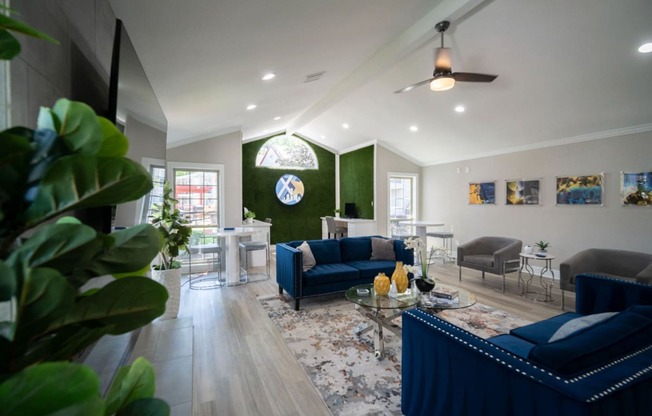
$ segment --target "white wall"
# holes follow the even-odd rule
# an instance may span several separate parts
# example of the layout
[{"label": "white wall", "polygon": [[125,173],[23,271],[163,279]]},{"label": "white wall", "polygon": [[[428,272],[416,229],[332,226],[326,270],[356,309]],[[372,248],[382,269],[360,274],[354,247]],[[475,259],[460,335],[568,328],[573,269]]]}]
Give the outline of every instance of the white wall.
[{"label": "white wall", "polygon": [[[455,240],[462,242],[484,235],[497,235],[517,237],[527,245],[543,239],[551,243],[550,253],[557,257],[552,267],[558,268],[559,263],[577,252],[590,247],[612,248],[652,253],[652,207],[640,207],[622,206],[620,200],[620,171],[640,171],[652,169],[652,132],[638,134],[529,151],[423,168],[421,209],[424,218],[442,221],[454,227]],[[590,175],[605,172],[604,206],[555,206],[555,177],[560,176]],[[541,178],[541,204],[537,206],[505,206],[505,179],[532,179]],[[496,205],[468,205],[468,182],[496,181]]]},{"label": "white wall", "polygon": [[[377,224],[377,232],[381,235],[389,235],[387,219],[388,217],[388,173],[407,173],[420,175],[419,180],[421,181],[421,175],[422,168],[402,157],[392,152],[386,148],[380,145],[376,145],[376,173],[375,212]],[[423,210],[419,215],[420,219],[424,219],[423,214]]]},{"label": "white wall", "polygon": [[235,132],[181,146],[167,149],[167,162],[182,162],[223,164],[225,168],[224,188],[225,202],[224,206],[225,214],[225,226],[241,225],[242,220],[242,132]]}]

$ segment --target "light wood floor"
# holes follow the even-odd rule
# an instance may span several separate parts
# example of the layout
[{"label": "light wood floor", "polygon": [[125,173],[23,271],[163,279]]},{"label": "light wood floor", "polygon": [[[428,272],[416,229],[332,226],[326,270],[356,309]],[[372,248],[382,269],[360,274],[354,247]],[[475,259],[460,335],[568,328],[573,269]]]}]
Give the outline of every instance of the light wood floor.
[{"label": "light wood floor", "polygon": [[[183,286],[179,319],[183,322],[192,321],[192,400],[191,405],[173,407],[173,414],[180,415],[190,414],[195,415],[328,415],[329,411],[258,302],[257,297],[279,293],[273,275],[269,280],[240,286],[201,291],[188,289],[187,285]],[[533,321],[560,314],[560,292],[557,288],[554,293],[555,302],[541,303],[525,299],[518,295],[517,273],[508,275],[506,293],[501,292],[502,277],[487,274],[483,282],[480,272],[464,269],[462,283],[458,282],[458,267],[451,264],[432,266],[431,270],[441,282],[463,287],[475,293],[479,302],[507,311]],[[566,310],[574,310],[574,294],[566,293]]]}]

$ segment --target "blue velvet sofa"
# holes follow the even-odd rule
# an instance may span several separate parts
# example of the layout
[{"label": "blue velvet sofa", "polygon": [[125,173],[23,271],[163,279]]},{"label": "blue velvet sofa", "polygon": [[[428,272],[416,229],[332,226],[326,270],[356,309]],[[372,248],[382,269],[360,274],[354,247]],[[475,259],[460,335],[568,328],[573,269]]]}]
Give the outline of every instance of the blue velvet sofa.
[{"label": "blue velvet sofa", "polygon": [[[507,334],[484,340],[423,310],[417,309],[403,313],[402,388],[402,410],[404,415],[501,415],[577,416],[590,415],[652,415],[652,305],[652,286],[600,276],[583,274],[576,277],[577,313],[570,312],[516,329]],[[590,319],[603,312],[619,312],[608,318],[553,342],[549,342],[550,337],[564,324],[574,319],[573,324]]]},{"label": "blue velvet sofa", "polygon": [[[307,240],[317,265],[307,271],[303,272],[303,253],[297,248],[304,241],[294,241],[286,243],[280,243],[276,245],[276,278],[281,295],[284,290],[295,300],[295,310],[299,310],[300,299],[310,297],[346,291],[350,287],[361,284],[372,283],[378,273],[383,272],[390,277],[396,266],[396,261],[402,261],[406,264],[413,264],[413,250],[406,250],[402,240],[393,240],[395,260],[371,260],[372,252],[371,236],[321,240]],[[372,236],[378,238],[384,238],[379,236]]]}]

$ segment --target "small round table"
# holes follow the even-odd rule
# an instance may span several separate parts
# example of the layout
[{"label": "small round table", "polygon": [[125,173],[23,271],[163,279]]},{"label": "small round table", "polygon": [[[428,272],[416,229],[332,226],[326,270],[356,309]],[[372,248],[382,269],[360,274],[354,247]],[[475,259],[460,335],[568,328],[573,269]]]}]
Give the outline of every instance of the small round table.
[{"label": "small round table", "polygon": [[[524,253],[520,253],[519,255],[521,259],[521,266],[519,270],[519,283],[521,286],[521,295],[529,299],[544,302],[549,302],[555,300],[552,296],[552,291],[554,284],[555,275],[551,264],[555,256],[546,253],[545,255],[540,255]],[[530,286],[534,277],[534,271],[532,267],[529,263],[530,260],[540,260],[545,262],[545,265],[542,269],[539,275],[539,282],[544,291],[543,292],[538,292],[530,291]],[[522,271],[525,270],[529,275],[529,279],[527,281],[522,278]],[[552,281],[549,283],[544,280],[544,274],[549,273]]]},{"label": "small round table", "polygon": [[[373,325],[364,324],[357,327],[354,331],[357,336],[372,329],[374,330],[374,351],[376,359],[382,359],[384,356],[384,350],[383,327],[385,327],[399,337],[401,329],[390,321],[395,318],[405,309],[415,306],[419,303],[420,298],[411,294],[411,292],[399,295],[395,298],[388,295],[376,295],[373,284],[364,284],[351,287],[345,293],[346,298],[358,306],[363,307],[358,309],[362,315],[372,320]],[[381,313],[385,310],[389,310],[394,312],[388,314]]]}]

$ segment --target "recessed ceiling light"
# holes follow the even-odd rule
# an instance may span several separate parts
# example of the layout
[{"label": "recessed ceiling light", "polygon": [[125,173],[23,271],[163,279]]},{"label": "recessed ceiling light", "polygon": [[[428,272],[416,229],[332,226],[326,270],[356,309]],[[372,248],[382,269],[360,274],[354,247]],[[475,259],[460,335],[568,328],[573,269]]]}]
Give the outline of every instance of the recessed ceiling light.
[{"label": "recessed ceiling light", "polygon": [[254,104],[251,104],[247,106],[246,109],[248,110],[252,110],[256,108],[258,106]]},{"label": "recessed ceiling light", "polygon": [[416,132],[418,131],[418,127],[415,125],[411,126],[409,128],[412,132]]},{"label": "recessed ceiling light", "polygon": [[275,122],[276,121],[281,119],[281,117],[279,116],[275,116],[277,117],[274,117]]},{"label": "recessed ceiling light", "polygon": [[262,78],[262,80],[266,81],[275,78],[276,75],[273,73],[266,73]]},{"label": "recessed ceiling light", "polygon": [[463,113],[465,111],[465,107],[463,105],[459,105],[455,107],[455,111],[459,113]]},{"label": "recessed ceiling light", "polygon": [[327,137],[325,135],[321,135],[320,137],[321,139],[325,139]]},{"label": "recessed ceiling light", "polygon": [[641,53],[648,53],[652,52],[652,42],[648,43],[646,43],[642,45],[638,48],[638,51]]},{"label": "recessed ceiling light", "polygon": [[348,129],[349,128],[349,124],[345,123],[343,123],[342,126],[344,129]]}]

